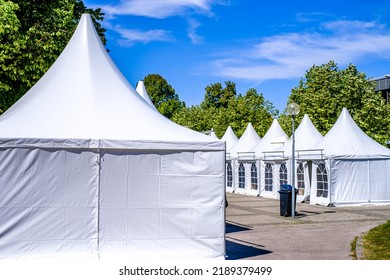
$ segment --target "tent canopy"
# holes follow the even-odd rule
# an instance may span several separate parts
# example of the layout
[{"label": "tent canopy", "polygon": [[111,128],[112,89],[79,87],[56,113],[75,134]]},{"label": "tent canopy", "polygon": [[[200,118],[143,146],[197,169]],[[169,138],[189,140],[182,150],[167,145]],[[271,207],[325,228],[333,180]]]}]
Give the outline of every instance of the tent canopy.
[{"label": "tent canopy", "polygon": [[146,90],[144,83],[142,80],[140,80],[137,85],[136,90],[139,95],[153,108],[156,109],[149,95]]},{"label": "tent canopy", "polygon": [[238,139],[236,135],[234,133],[231,127],[232,126],[228,126],[228,127],[223,136],[221,139],[221,140],[226,142],[226,150],[228,153],[230,149],[237,143]]},{"label": "tent canopy", "polygon": [[52,146],[70,145],[59,139],[72,139],[71,145],[86,147],[103,147],[101,146],[150,148],[156,145],[162,144],[169,149],[176,149],[176,142],[187,143],[188,148],[203,149],[222,147],[222,143],[204,135],[173,123],[147,104],[128,82],[115,65],[109,56],[96,31],[89,15],[83,15],[75,32],[65,49],[47,72],[22,98],[0,117],[0,144],[6,145],[2,140],[7,139],[7,143]]},{"label": "tent canopy", "polygon": [[[295,150],[310,150],[316,144],[324,138],[315,127],[307,114],[305,114],[300,124],[295,132]],[[292,151],[292,142],[291,137],[285,144],[283,148],[285,155],[291,157]]]},{"label": "tent canopy", "polygon": [[267,132],[261,140],[254,148],[256,155],[260,157],[263,156],[263,152],[275,151],[275,150],[284,145],[284,144],[288,138],[288,137],[281,127],[277,119],[274,119],[270,127]]},{"label": "tent canopy", "polygon": [[378,143],[365,134],[357,125],[354,121],[346,108],[344,108],[336,122],[331,129],[320,142],[312,147],[316,149],[323,149],[326,156],[332,158],[390,158],[390,149],[388,149]]},{"label": "tent canopy", "polygon": [[235,158],[238,157],[238,153],[243,153],[254,152],[254,147],[259,143],[261,139],[254,129],[251,123],[248,123],[247,127],[242,135],[235,145],[229,150],[230,155]]}]

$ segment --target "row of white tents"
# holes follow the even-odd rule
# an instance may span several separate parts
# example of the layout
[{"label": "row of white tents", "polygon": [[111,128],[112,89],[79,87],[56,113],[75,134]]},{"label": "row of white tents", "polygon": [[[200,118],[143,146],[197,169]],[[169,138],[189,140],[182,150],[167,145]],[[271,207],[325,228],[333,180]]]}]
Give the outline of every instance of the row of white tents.
[{"label": "row of white tents", "polygon": [[[390,150],[379,144],[366,135],[354,122],[347,109],[344,108],[331,130],[323,137],[319,132],[306,114],[295,132],[295,186],[298,190],[297,201],[325,205],[344,205],[374,203],[390,203]],[[222,139],[226,141],[227,145],[226,178],[226,191],[275,198],[279,197],[279,189],[282,184],[291,184],[292,180],[292,143],[279,124],[276,118],[264,137],[260,139],[250,122],[239,141],[230,127],[226,131]]]},{"label": "row of white tents", "polygon": [[142,81],[138,86],[138,93],[127,81],[110,58],[95,29],[89,15],[83,15],[73,36],[63,52],[44,76],[16,103],[0,117],[0,258],[23,258],[48,256],[83,257],[125,256],[129,258],[223,258],[225,254],[225,143],[173,123],[158,112],[146,98]]}]

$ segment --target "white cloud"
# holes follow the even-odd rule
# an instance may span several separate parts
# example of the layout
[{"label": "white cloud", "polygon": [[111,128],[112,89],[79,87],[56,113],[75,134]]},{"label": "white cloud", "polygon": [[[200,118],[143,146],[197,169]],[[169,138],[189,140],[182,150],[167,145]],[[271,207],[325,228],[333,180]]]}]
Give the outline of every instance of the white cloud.
[{"label": "white cloud", "polygon": [[211,10],[213,5],[224,5],[229,3],[229,0],[118,0],[105,5],[88,5],[94,8],[101,8],[105,15],[105,21],[102,23],[105,28],[113,30],[119,33],[122,39],[118,40],[118,44],[125,46],[131,46],[137,42],[146,43],[156,41],[172,41],[172,32],[161,30],[155,30],[143,31],[132,29],[114,28],[111,21],[121,16],[137,16],[153,18],[158,20],[176,16],[186,18],[188,25],[187,30],[187,34],[192,43],[197,44],[203,43],[204,38],[196,32],[201,23],[192,17],[199,15],[214,16]]},{"label": "white cloud", "polygon": [[121,0],[121,1],[106,5],[101,5],[102,10],[109,16],[118,15],[123,15],[142,16],[154,18],[165,18],[173,16],[182,15],[190,13],[205,14],[211,14],[211,4],[216,1],[211,0]]},{"label": "white cloud", "polygon": [[121,39],[117,40],[120,45],[126,47],[131,46],[137,43],[148,43],[152,41],[158,41],[169,42],[174,40],[169,32],[164,30],[153,30],[143,31],[136,29],[127,29],[118,25],[114,27],[115,31],[121,35]]},{"label": "white cloud", "polygon": [[198,21],[193,19],[189,19],[188,22],[189,26],[187,29],[188,36],[193,44],[199,44],[203,43],[204,39],[205,38],[197,34],[197,28],[201,26],[201,25]]},{"label": "white cloud", "polygon": [[208,67],[210,75],[231,78],[249,80],[258,82],[275,79],[290,79],[303,77],[305,73],[311,66],[323,64],[333,60],[340,65],[355,64],[360,60],[372,55],[389,59],[390,57],[390,32],[383,32],[384,26],[373,22],[341,21],[330,22],[321,26],[328,31],[321,34],[314,32],[291,33],[263,38],[260,43],[251,46],[241,47],[228,53],[219,54],[222,58],[211,61],[211,67]]}]

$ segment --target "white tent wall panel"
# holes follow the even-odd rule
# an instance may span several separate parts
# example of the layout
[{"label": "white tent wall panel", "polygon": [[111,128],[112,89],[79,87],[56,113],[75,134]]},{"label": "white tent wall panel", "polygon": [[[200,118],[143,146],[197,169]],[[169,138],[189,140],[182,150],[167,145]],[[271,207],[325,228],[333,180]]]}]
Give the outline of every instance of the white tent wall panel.
[{"label": "white tent wall panel", "polygon": [[[101,177],[103,182],[118,175],[127,179],[119,179],[122,185],[117,189],[119,193],[114,195],[122,200],[114,207],[103,203],[106,195],[113,196],[112,191],[110,184],[101,184],[101,196],[102,204],[99,211],[102,216],[100,227],[100,245],[102,251],[120,251],[126,248],[128,253],[132,253],[132,248],[138,248],[138,244],[151,240],[153,247],[146,246],[141,253],[150,250],[162,253],[167,253],[172,250],[188,256],[194,249],[200,257],[219,257],[224,255],[224,206],[225,176],[224,165],[220,163],[225,161],[225,152],[160,152],[153,154],[134,153],[121,151],[115,152],[109,151],[103,155]],[[114,154],[120,153],[120,161]]]},{"label": "white tent wall panel", "polygon": [[[226,192],[233,193],[235,190],[235,177],[237,176],[235,172],[235,162],[236,161],[228,159],[230,160],[226,160],[225,165],[225,170],[226,176],[225,180],[226,184]],[[231,167],[232,173],[232,183],[230,188],[228,185],[228,174],[227,169],[229,162]]]},{"label": "white tent wall panel", "polygon": [[[334,189],[332,188],[331,181],[331,175],[329,171],[330,169],[330,161],[328,160],[313,160],[312,169],[312,175],[311,173],[312,178],[311,182],[310,199],[310,204],[315,204],[324,205],[326,206],[334,202]],[[317,180],[317,169],[319,165],[320,164],[325,164],[327,175],[328,189],[328,193],[327,197],[325,197],[317,196],[318,183]]]},{"label": "white tent wall panel", "polygon": [[312,163],[308,161],[297,161],[296,166],[296,178],[295,180],[296,184],[296,188],[298,188],[298,178],[297,174],[298,166],[301,162],[303,166],[304,178],[304,193],[302,194],[298,192],[297,197],[297,202],[301,202],[305,201],[310,198],[311,188],[311,181],[312,175],[311,173],[313,169],[312,168]]},{"label": "white tent wall panel", "polygon": [[[257,161],[250,161],[246,166],[245,172],[246,178],[246,194],[255,196],[259,196],[260,194],[260,175],[259,160],[255,160]],[[257,187],[255,183],[252,186],[252,164],[255,164],[256,168],[256,169]]]},{"label": "white tent wall panel", "polygon": [[233,188],[235,193],[244,194],[245,194],[245,188],[240,188],[239,185],[239,171],[240,161],[236,160],[238,159],[234,159],[232,160],[233,176]]},{"label": "white tent wall panel", "polygon": [[[90,255],[112,251],[133,254],[135,248],[174,255],[179,252],[188,255],[194,250],[198,252],[198,257],[222,257],[225,252],[224,237],[225,229],[224,220],[225,174],[224,170],[225,152],[221,151],[160,151],[154,152],[148,151],[134,152],[122,150],[94,150],[22,148],[1,148],[0,156],[0,258],[21,258],[30,256],[80,254]],[[139,244],[148,244],[145,248]]]},{"label": "white tent wall panel", "polygon": [[389,191],[390,187],[390,174],[389,176],[390,159],[375,159],[361,160],[333,159],[331,167],[331,182],[334,194],[332,201],[335,205],[349,204],[372,203],[379,203],[390,202],[390,195]]},{"label": "white tent wall panel", "polygon": [[371,183],[370,186],[370,198],[371,202],[376,203],[390,203],[390,159],[384,159],[382,160],[371,160],[370,165],[369,174]]},{"label": "white tent wall panel", "polygon": [[60,150],[21,148],[6,148],[0,150],[0,257],[35,254],[43,255],[53,253],[67,253],[71,251],[92,252],[96,249],[97,239],[97,181],[99,170],[96,164],[96,156],[93,152],[72,150]]},{"label": "white tent wall panel", "polygon": [[[289,162],[285,160],[281,161],[282,160],[261,160],[260,163],[260,183],[261,181],[260,188],[260,196],[266,197],[269,198],[274,198],[278,199],[279,195],[278,191],[280,190],[280,168],[282,163],[286,164],[287,172],[287,183],[290,184],[290,176],[291,168]],[[265,173],[266,165],[269,164],[272,166],[272,191],[270,191],[266,190],[265,185]]]}]

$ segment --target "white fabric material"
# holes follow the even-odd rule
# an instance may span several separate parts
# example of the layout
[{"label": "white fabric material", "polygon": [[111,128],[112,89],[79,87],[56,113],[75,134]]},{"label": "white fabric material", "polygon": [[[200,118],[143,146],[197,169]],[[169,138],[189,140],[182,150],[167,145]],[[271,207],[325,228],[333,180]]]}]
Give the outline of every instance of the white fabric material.
[{"label": "white fabric material", "polygon": [[316,196],[317,186],[316,169],[319,163],[314,161],[312,175],[312,189],[310,197],[310,203],[322,204],[327,205],[331,203],[337,205],[368,203],[390,203],[389,187],[390,173],[388,172],[390,164],[390,150],[377,143],[365,134],[355,123],[345,107],[332,128],[325,136],[314,148],[319,148],[323,149],[326,157],[325,161],[328,175],[328,183],[329,193],[328,197],[319,198]]},{"label": "white fabric material", "polygon": [[137,93],[143,98],[145,102],[149,104],[153,109],[157,110],[154,105],[148,93],[147,92],[143,81],[142,80],[138,82],[136,89]]},{"label": "white fabric material", "polygon": [[331,203],[337,205],[368,204],[368,203],[379,204],[386,204],[390,203],[390,172],[390,160],[386,159],[370,159],[366,160],[344,159],[333,159],[326,161],[328,176],[329,196],[325,198],[320,198],[316,197],[317,184],[316,179],[316,168],[318,165],[313,166],[313,173],[312,178],[313,182],[310,200],[311,204],[320,204],[327,205]]},{"label": "white fabric material", "polygon": [[[310,149],[323,139],[323,137],[318,131],[313,124],[307,114],[305,114],[300,124],[297,128],[295,132],[295,151],[302,150],[308,150]],[[291,157],[292,153],[292,140],[291,138],[284,144],[283,150],[286,156]]]},{"label": "white fabric material", "polygon": [[147,141],[172,142],[171,149],[181,148],[176,142],[198,143],[197,149],[210,142],[210,138],[205,135],[177,125],[160,114],[146,103],[124,77],[112,61],[94,28],[92,21],[89,16],[84,15],[81,20],[73,36],[63,52],[44,76],[15,104],[0,117],[0,139],[18,139],[22,138],[37,139],[92,139],[138,141],[142,143]]},{"label": "white fabric material", "polygon": [[226,151],[229,152],[232,147],[237,143],[238,139],[236,135],[234,133],[231,127],[232,126],[228,126],[228,127],[223,136],[221,139],[221,140],[226,142]]},{"label": "white fabric material", "polygon": [[[222,207],[223,203],[224,191],[220,186],[224,184],[224,166],[219,164],[224,155],[220,153],[185,152],[177,153],[159,152],[146,154],[142,153],[121,151],[114,152],[110,151],[102,155],[100,223],[100,250],[109,252],[120,249],[135,254],[145,251],[150,252],[168,252],[172,250],[184,255],[186,251],[188,256],[193,253],[200,257],[219,257],[224,250],[224,211]],[[206,164],[212,162],[212,167]]]},{"label": "white fabric material", "polygon": [[270,127],[267,132],[257,145],[254,148],[257,157],[259,157],[263,158],[264,156],[263,152],[275,151],[276,150],[281,147],[283,147],[284,143],[287,141],[288,137],[281,127],[277,119],[274,119]]},{"label": "white fabric material", "polygon": [[[306,200],[310,196],[311,180],[311,174],[308,168],[311,163],[304,160],[307,158],[311,158],[313,154],[321,154],[321,151],[312,151],[313,146],[319,142],[324,138],[318,131],[315,127],[307,114],[305,114],[301,122],[295,131],[295,142],[296,160],[303,159],[295,164],[295,168],[297,169],[300,161],[302,162],[304,169],[304,178],[305,188],[304,193],[297,193],[297,203]],[[281,149],[286,157],[290,158],[290,165],[291,167],[292,147],[292,140],[293,139],[289,138]],[[297,182],[297,175],[294,181]],[[297,173],[295,171],[295,176]]]},{"label": "white fabric material", "polygon": [[72,255],[100,256],[122,254],[137,256],[160,255],[184,258],[221,258],[225,253],[224,223],[225,211],[225,143],[177,125],[165,118],[147,104],[132,88],[112,62],[94,29],[90,16],[83,15],[78,27],[67,47],[55,63],[40,81],[8,111],[0,117],[0,258],[21,258]]},{"label": "white fabric material", "polygon": [[210,131],[210,132],[209,136],[213,139],[218,140],[219,140],[219,139],[215,133],[213,129]]},{"label": "white fabric material", "polygon": [[239,153],[254,152],[254,147],[259,143],[261,139],[254,129],[251,123],[250,122],[242,135],[235,145],[229,150],[230,156],[233,158],[237,158]]},{"label": "white fabric material", "polygon": [[362,158],[364,159],[369,158],[390,158],[390,149],[388,149],[378,143],[365,134],[355,123],[346,108],[344,108],[341,113],[338,119],[331,129],[320,142],[313,146],[313,148],[324,149],[325,156],[332,158],[353,158],[357,159]]}]

